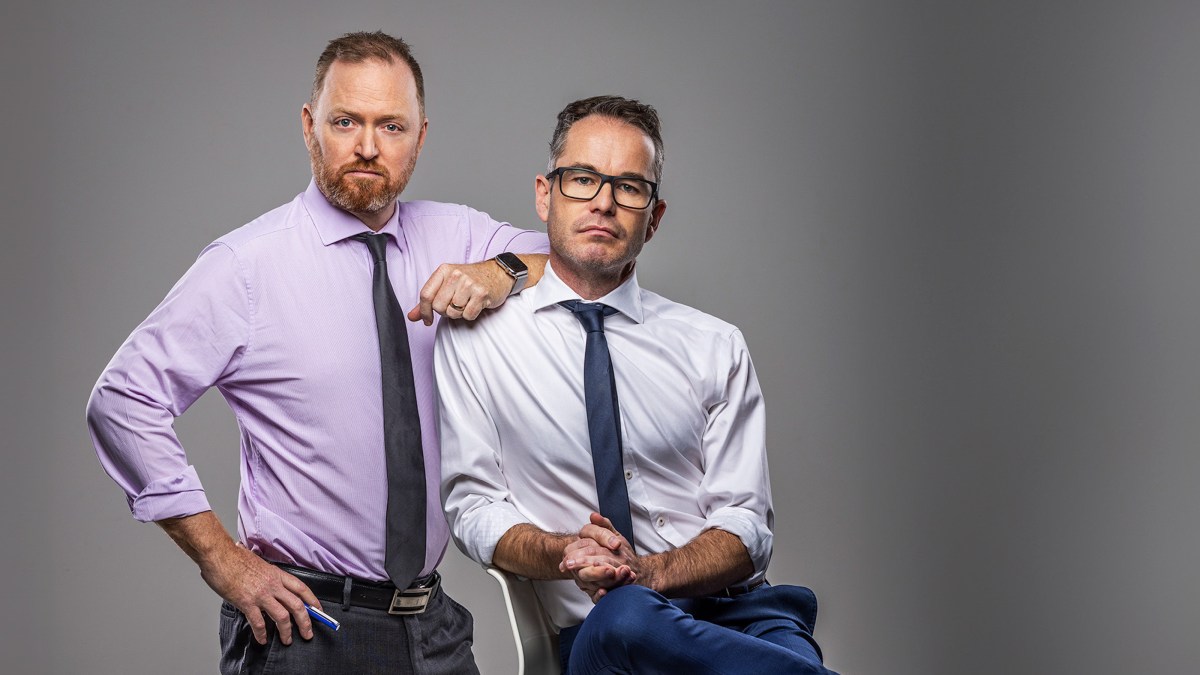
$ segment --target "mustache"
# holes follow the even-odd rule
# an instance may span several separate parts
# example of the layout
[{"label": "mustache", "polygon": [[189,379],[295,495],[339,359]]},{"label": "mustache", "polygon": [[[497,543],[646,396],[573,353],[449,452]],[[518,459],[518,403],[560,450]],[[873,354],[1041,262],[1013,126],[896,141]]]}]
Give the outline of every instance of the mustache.
[{"label": "mustache", "polygon": [[381,165],[371,162],[356,162],[352,164],[344,166],[339,170],[339,176],[344,176],[352,172],[359,171],[375,173],[380,175],[385,178],[390,178],[389,173],[386,168]]}]

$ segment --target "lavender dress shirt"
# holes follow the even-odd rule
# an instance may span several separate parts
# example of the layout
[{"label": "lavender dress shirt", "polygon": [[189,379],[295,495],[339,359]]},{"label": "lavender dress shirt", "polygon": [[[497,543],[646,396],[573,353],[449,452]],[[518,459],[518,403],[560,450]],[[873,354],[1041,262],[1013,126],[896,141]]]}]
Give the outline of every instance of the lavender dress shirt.
[{"label": "lavender dress shirt", "polygon": [[[210,509],[204,490],[172,428],[172,422],[210,387],[215,385],[232,408],[240,428],[241,450],[238,533],[244,545],[267,559],[372,580],[387,579],[383,568],[387,488],[383,441],[379,354],[371,291],[373,262],[366,246],[348,237],[369,230],[353,216],[330,205],[313,183],[295,199],[211,243],[150,316],[129,336],[98,380],[88,405],[88,422],[102,466],[125,491],[134,517],[143,522],[190,515]],[[396,295],[405,311],[416,305],[420,288],[439,264],[480,261],[503,251],[546,252],[549,246],[543,233],[518,229],[465,206],[421,201],[402,203],[380,233],[388,235],[387,263]],[[424,575],[440,563],[449,535],[439,500],[440,455],[432,358],[435,328],[407,322],[422,431],[427,479],[427,545]]]}]

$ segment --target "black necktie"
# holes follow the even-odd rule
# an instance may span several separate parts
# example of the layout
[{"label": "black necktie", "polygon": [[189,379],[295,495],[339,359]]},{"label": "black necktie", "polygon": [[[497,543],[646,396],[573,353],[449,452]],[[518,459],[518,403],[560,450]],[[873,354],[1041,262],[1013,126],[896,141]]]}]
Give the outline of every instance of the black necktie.
[{"label": "black necktie", "polygon": [[352,238],[366,243],[374,260],[373,279],[373,302],[379,340],[381,366],[384,440],[388,489],[384,568],[395,585],[406,589],[424,568],[426,537],[425,527],[426,503],[425,474],[419,417],[404,314],[392,289],[386,265],[387,236],[362,233]]},{"label": "black necktie", "polygon": [[603,329],[603,317],[615,313],[616,309],[602,304],[571,300],[558,303],[573,312],[587,333],[584,363],[585,401],[600,513],[611,521],[616,529],[634,547],[634,541],[627,488],[624,477],[620,428],[620,419],[615,382],[607,341]]}]

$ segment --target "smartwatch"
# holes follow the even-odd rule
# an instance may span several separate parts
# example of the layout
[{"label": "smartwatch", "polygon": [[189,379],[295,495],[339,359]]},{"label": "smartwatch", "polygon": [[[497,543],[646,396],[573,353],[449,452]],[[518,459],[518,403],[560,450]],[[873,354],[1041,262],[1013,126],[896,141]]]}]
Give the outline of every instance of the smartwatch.
[{"label": "smartwatch", "polygon": [[525,263],[516,255],[510,252],[504,252],[499,254],[493,259],[513,280],[513,286],[508,295],[513,295],[521,292],[527,283],[528,275],[528,269]]}]

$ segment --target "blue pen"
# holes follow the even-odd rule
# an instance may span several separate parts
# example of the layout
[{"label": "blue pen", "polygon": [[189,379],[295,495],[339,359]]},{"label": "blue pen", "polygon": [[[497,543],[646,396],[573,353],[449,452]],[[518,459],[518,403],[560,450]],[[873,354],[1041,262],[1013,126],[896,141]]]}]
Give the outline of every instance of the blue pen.
[{"label": "blue pen", "polygon": [[305,604],[305,607],[311,617],[330,628],[334,631],[338,631],[340,627],[340,622],[322,611]]}]

